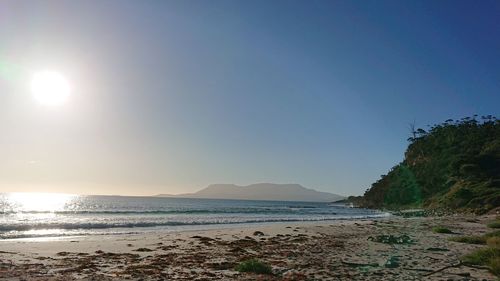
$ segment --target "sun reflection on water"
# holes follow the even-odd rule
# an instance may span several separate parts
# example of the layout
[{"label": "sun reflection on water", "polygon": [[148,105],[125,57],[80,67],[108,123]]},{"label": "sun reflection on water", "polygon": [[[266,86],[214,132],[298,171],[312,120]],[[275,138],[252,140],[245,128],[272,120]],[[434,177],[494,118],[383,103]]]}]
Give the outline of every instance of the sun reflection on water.
[{"label": "sun reflection on water", "polygon": [[10,206],[11,211],[18,213],[19,212],[54,212],[63,211],[68,204],[77,196],[71,194],[53,193],[9,193],[8,196],[8,201]]}]

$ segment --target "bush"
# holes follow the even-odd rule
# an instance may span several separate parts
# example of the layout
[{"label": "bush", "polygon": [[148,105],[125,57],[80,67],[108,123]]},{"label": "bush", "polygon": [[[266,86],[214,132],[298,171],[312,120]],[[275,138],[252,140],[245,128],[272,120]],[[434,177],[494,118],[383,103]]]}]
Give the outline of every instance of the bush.
[{"label": "bush", "polygon": [[436,227],[435,227],[431,230],[435,233],[452,234],[454,233],[449,229],[444,227],[438,226]]},{"label": "bush", "polygon": [[272,274],[272,267],[256,259],[251,259],[242,262],[236,266],[236,271],[243,272],[251,272],[259,274]]}]

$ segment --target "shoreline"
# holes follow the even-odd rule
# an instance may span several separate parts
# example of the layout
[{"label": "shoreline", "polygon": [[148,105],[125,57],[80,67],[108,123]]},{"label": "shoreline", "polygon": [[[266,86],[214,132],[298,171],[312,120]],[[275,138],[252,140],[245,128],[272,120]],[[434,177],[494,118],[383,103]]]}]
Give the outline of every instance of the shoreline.
[{"label": "shoreline", "polygon": [[[373,215],[345,216],[340,216],[335,218],[315,219],[283,219],[271,220],[223,223],[218,223],[169,225],[158,225],[146,227],[139,226],[133,227],[88,228],[77,229],[79,228],[60,229],[58,234],[59,229],[47,229],[51,234],[43,233],[44,229],[38,229],[34,230],[33,234],[18,234],[11,237],[0,237],[0,242],[22,239],[61,239],[74,237],[87,236],[130,235],[150,233],[197,231],[201,231],[218,229],[222,229],[256,227],[278,224],[311,224],[332,223],[345,221],[364,220],[377,219],[389,217],[393,214],[387,212],[380,212],[379,214]],[[39,234],[37,234],[38,231],[43,231]]]},{"label": "shoreline", "polygon": [[[0,241],[0,280],[157,280],[161,279],[178,280],[257,280],[343,280],[498,280],[485,269],[456,266],[437,272],[432,272],[457,263],[461,256],[482,246],[447,241],[451,234],[437,234],[432,232],[433,226],[446,226],[458,233],[469,235],[485,233],[489,229],[484,225],[493,216],[456,216],[403,218],[394,216],[372,219],[298,222],[288,222],[199,230],[170,231],[124,235],[98,235],[71,237],[60,239],[26,238]],[[251,273],[239,273],[234,268],[238,263],[252,258],[256,258],[272,266],[274,275],[261,276]],[[370,241],[369,237],[388,234],[407,235],[415,242],[411,244],[392,245]],[[392,259],[397,260],[398,267],[387,267],[387,262]]]}]

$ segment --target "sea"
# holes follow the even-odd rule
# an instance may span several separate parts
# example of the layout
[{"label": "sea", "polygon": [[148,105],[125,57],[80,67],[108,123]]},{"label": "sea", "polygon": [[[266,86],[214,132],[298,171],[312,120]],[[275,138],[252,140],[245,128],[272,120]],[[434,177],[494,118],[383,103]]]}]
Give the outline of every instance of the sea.
[{"label": "sea", "polygon": [[277,223],[312,221],[347,220],[384,217],[389,214],[373,210],[354,208],[340,204],[312,202],[266,201],[243,200],[199,199],[150,197],[102,196],[88,196],[64,194],[34,193],[1,193],[0,198],[0,240],[27,238],[54,238],[74,236],[136,234],[148,232],[177,231],[203,229],[212,229],[237,226]]}]

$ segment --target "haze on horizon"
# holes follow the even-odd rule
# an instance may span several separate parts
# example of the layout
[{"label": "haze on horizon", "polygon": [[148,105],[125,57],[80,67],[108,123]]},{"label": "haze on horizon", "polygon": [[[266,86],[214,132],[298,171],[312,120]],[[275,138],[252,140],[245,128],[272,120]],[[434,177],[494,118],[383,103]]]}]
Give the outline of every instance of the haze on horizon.
[{"label": "haze on horizon", "polygon": [[[403,159],[409,124],[414,121],[421,127],[448,119],[474,115],[500,114],[500,2],[495,0],[473,1],[238,1],[116,1],[1,1],[0,13],[0,192],[28,191],[91,194],[148,195],[163,193],[190,193],[214,183],[250,184],[263,182],[298,183],[308,188],[345,195],[359,195],[392,166]],[[32,79],[50,69],[55,84],[47,84],[45,79],[33,90]],[[62,89],[58,96],[44,95],[44,87]]]}]

